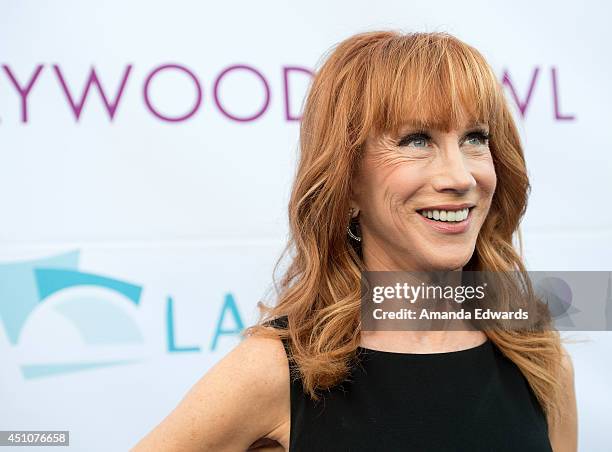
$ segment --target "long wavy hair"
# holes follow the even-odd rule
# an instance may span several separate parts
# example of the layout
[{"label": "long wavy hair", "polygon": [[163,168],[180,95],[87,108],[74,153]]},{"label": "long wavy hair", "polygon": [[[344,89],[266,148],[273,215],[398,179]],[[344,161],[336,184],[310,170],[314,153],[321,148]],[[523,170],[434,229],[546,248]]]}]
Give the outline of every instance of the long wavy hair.
[{"label": "long wavy hair", "polygon": [[[519,223],[525,212],[530,188],[520,137],[500,84],[485,58],[474,48],[446,32],[421,32],[409,33],[388,30],[359,33],[337,44],[314,75],[305,102],[300,132],[300,155],[288,209],[290,232],[289,240],[275,267],[274,274],[285,255],[291,259],[279,282],[273,278],[278,298],[273,307],[259,302],[260,320],[242,334],[289,339],[293,378],[301,378],[304,390],[315,401],[321,392],[343,381],[348,375],[360,341],[360,276],[364,268],[360,243],[347,237],[351,180],[364,152],[366,139],[370,133],[396,133],[407,120],[415,120],[446,130],[459,127],[462,111],[468,111],[472,118],[490,124],[489,144],[497,176],[497,184],[488,215],[479,233],[474,253],[463,270],[526,271],[520,250],[516,249],[513,239],[516,232],[522,249]],[[507,357],[517,365],[528,382],[550,422],[555,422],[560,415],[561,388],[560,383],[562,349],[559,332],[551,327],[542,331],[486,330],[486,334]],[[267,321],[285,315],[289,318],[287,329],[277,329],[264,325]]]}]

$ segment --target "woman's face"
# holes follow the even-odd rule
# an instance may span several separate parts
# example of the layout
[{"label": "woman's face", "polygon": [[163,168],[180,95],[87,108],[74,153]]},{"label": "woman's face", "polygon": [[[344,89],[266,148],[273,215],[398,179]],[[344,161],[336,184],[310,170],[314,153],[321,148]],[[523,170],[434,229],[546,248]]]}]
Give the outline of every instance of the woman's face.
[{"label": "woman's face", "polygon": [[358,208],[362,237],[364,263],[369,270],[394,270],[413,271],[458,270],[468,262],[474,252],[477,236],[489,210],[496,185],[496,174],[488,142],[488,125],[464,125],[460,129],[447,132],[434,129],[418,129],[410,125],[403,126],[398,137],[382,136],[369,136],[363,160],[353,180],[352,206]]}]

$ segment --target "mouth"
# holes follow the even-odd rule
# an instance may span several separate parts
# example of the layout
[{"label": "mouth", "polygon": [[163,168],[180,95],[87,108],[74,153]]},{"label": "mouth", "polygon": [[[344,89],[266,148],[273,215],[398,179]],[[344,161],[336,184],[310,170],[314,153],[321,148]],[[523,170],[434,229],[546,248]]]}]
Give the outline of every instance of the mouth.
[{"label": "mouth", "polygon": [[471,204],[463,204],[465,205],[453,206],[438,206],[428,207],[416,210],[423,217],[433,221],[444,223],[460,223],[466,220],[469,216],[475,205]]},{"label": "mouth", "polygon": [[416,211],[418,212],[425,225],[429,227],[431,231],[443,234],[459,234],[466,233],[470,228],[472,220],[472,215],[471,213],[475,206],[474,204],[463,204],[455,206],[448,205],[427,207]]}]

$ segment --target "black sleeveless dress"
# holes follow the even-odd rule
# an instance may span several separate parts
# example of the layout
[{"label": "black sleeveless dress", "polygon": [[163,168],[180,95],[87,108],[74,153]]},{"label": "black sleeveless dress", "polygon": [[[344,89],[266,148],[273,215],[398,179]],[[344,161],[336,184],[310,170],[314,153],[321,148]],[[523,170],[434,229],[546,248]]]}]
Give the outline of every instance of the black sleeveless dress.
[{"label": "black sleeveless dress", "polygon": [[[322,391],[320,402],[315,402],[303,391],[301,380],[290,379],[291,412],[289,452],[345,451],[350,452],[372,451],[493,452],[552,452],[546,420],[542,409],[525,378],[516,365],[504,356],[491,340],[487,339],[483,344],[466,350],[428,354],[415,354],[379,351],[358,347],[358,361],[345,381],[327,391]],[[270,321],[271,327],[286,328],[287,315]],[[290,354],[288,343],[284,341],[285,351]]]}]

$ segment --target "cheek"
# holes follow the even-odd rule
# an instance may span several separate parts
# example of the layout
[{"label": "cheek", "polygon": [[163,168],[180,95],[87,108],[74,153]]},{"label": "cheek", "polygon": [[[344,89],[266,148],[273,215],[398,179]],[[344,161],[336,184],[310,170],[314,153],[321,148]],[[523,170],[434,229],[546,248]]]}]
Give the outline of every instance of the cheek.
[{"label": "cheek", "polygon": [[473,175],[481,191],[486,195],[492,197],[495,191],[497,180],[496,174],[495,167],[492,160],[480,162],[474,170]]},{"label": "cheek", "polygon": [[376,201],[379,208],[395,211],[398,209],[402,209],[405,203],[420,190],[427,181],[425,174],[413,165],[400,165],[390,169],[376,181],[376,186],[371,188],[376,191]]},{"label": "cheek", "polygon": [[427,180],[426,172],[419,165],[411,164],[406,164],[402,165],[399,165],[390,172],[387,182],[390,186],[394,187],[398,192],[411,192],[415,191],[423,185]]}]

